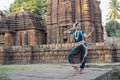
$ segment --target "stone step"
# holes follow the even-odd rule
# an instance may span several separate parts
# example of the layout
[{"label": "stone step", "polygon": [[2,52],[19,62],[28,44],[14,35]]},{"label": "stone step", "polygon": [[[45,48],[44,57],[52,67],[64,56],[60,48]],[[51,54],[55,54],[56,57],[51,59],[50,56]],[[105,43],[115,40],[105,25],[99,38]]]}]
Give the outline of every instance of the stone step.
[{"label": "stone step", "polygon": [[120,72],[120,63],[119,62],[117,63],[87,63],[86,66],[88,68],[110,68],[114,71],[112,72]]}]

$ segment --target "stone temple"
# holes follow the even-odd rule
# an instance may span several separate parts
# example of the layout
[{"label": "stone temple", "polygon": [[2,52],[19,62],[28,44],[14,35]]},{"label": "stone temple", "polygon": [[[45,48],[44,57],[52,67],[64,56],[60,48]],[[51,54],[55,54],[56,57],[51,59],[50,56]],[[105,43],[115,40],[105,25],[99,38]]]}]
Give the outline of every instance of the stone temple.
[{"label": "stone temple", "polygon": [[45,44],[46,42],[46,27],[45,27],[43,19],[36,14],[25,11],[21,11],[17,13],[13,13],[9,14],[6,16],[1,12],[0,13],[0,19],[1,17],[0,21],[1,19],[0,24],[0,45],[2,46],[6,45],[4,46],[19,46],[32,45],[36,45]]},{"label": "stone temple", "polygon": [[95,31],[92,35],[92,36],[87,39],[88,42],[93,43],[98,42],[102,42],[103,40],[103,27],[101,23],[101,11],[99,6],[100,2],[96,0],[56,0],[49,0],[48,3],[48,9],[47,11],[46,26],[45,23],[39,15],[22,10],[21,11],[17,13],[14,13],[8,14],[6,17],[1,11],[0,14],[1,19],[0,24],[0,45],[13,46],[18,46],[23,45],[21,46],[28,45],[38,45],[47,43],[48,44],[69,43],[73,43],[73,37],[69,34],[64,34],[64,31],[72,27],[75,20],[76,20],[82,24],[82,29],[87,33],[89,33],[90,32],[92,27],[96,28],[95,29]]},{"label": "stone temple", "polygon": [[101,23],[101,11],[99,6],[100,2],[96,0],[49,0],[48,4],[47,21],[46,20],[47,26],[47,43],[72,43],[74,42],[71,36],[66,34],[64,34],[64,31],[72,27],[73,24],[76,19],[77,21],[82,23],[82,29],[87,33],[89,33],[91,29],[91,27],[95,27],[95,31],[91,37],[86,41],[91,42],[102,42],[103,40],[103,27]]},{"label": "stone temple", "polygon": [[91,32],[91,27],[94,27],[95,29],[94,33],[87,39],[86,39],[89,44],[87,60],[87,62],[107,63],[120,61],[120,45],[116,43],[109,43],[103,42],[103,27],[101,23],[101,11],[99,6],[100,2],[96,0],[48,0],[48,4],[46,20],[43,20],[39,15],[23,10],[19,12],[15,13],[11,13],[7,15],[4,15],[0,10],[0,64],[20,64],[20,63],[24,64],[31,63],[52,62],[67,62],[67,55],[72,48],[76,45],[73,40],[73,36],[72,36],[68,34],[64,34],[64,31],[70,28],[72,28],[74,21],[76,20],[82,24],[82,29],[87,33]]}]

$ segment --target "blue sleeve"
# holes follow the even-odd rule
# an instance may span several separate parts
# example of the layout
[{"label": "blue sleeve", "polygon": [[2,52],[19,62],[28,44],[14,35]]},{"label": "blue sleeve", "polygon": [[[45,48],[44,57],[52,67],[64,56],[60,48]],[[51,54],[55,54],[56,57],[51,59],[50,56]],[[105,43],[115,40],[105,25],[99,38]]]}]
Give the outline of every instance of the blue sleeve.
[{"label": "blue sleeve", "polygon": [[82,35],[86,34],[84,33],[86,32],[82,31]]},{"label": "blue sleeve", "polygon": [[73,28],[71,31],[70,29],[70,34],[74,34],[75,32],[75,30]]}]

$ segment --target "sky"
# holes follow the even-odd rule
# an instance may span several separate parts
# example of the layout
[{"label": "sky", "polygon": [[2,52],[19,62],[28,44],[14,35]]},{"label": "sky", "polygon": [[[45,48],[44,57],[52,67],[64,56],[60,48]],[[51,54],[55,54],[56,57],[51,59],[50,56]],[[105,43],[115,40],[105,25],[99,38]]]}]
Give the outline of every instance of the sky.
[{"label": "sky", "polygon": [[98,0],[101,1],[100,6],[102,13],[102,24],[105,25],[107,16],[109,11],[108,8],[110,0]]},{"label": "sky", "polygon": [[14,2],[16,0],[0,0],[0,10],[4,10],[9,8],[10,4]]},{"label": "sky", "polygon": [[[98,0],[101,1],[100,8],[101,6],[102,14],[102,24],[104,25],[105,24],[106,16],[108,13],[108,5],[110,0]],[[9,9],[10,4],[14,2],[16,0],[0,0],[0,10],[4,10]]]}]

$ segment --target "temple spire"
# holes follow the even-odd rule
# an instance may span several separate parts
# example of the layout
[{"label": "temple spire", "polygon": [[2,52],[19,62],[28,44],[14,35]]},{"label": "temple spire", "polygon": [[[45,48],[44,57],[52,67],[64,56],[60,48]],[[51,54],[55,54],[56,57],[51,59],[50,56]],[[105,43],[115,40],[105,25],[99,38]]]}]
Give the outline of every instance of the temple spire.
[{"label": "temple spire", "polygon": [[[97,42],[101,40],[103,36],[101,35],[102,31],[102,24],[100,22],[101,20],[100,16],[101,14],[100,9],[98,9],[99,4],[98,4],[97,0],[47,0],[49,1],[48,5],[47,18],[47,35],[48,33],[47,37],[48,43],[53,43],[51,42],[57,41],[57,43],[73,43],[74,41],[70,35],[62,33],[66,30],[72,27],[75,20],[76,20],[82,24],[82,29],[87,33],[89,33],[91,30],[93,26],[95,28],[95,32],[86,40],[89,42]],[[97,35],[98,37],[99,35],[99,39],[95,39],[97,38],[96,37],[98,38]],[[99,28],[98,26],[99,24]],[[57,34],[54,34],[55,33]]]}]

